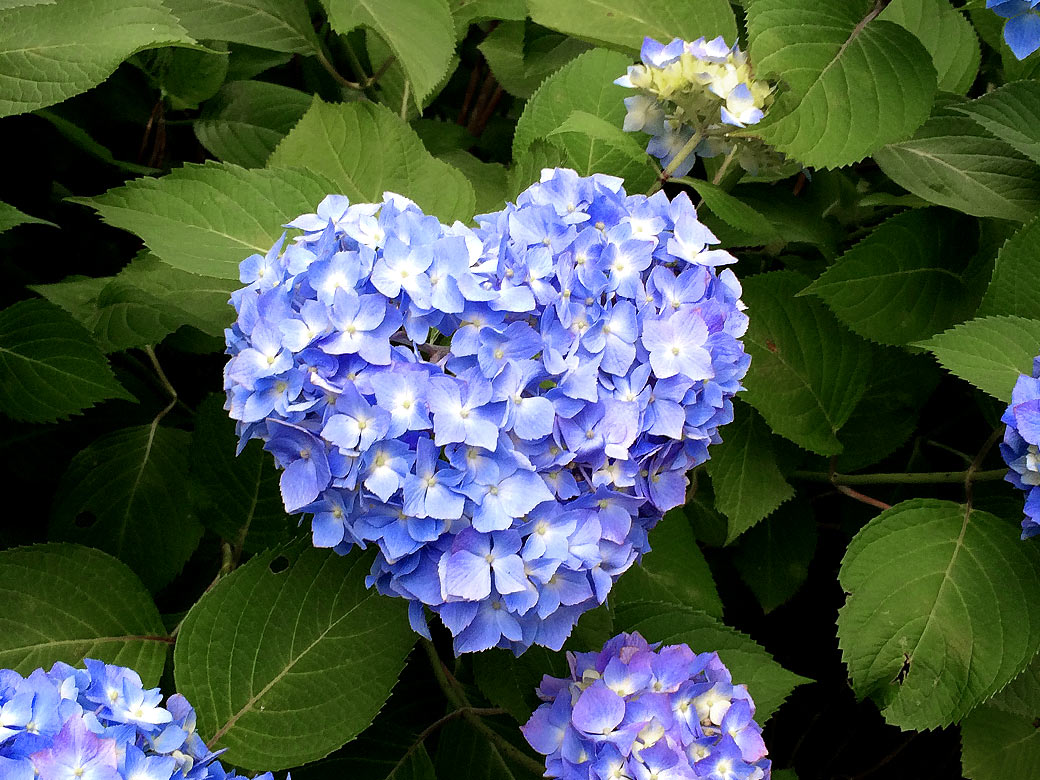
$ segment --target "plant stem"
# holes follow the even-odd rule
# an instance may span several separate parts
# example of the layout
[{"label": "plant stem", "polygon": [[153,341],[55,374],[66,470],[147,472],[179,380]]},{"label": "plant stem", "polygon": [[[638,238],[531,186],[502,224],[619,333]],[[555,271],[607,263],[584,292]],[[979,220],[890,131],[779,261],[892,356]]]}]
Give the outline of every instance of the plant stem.
[{"label": "plant stem", "polygon": [[361,84],[349,80],[339,73],[320,48],[315,55],[318,61],[334,80],[346,88],[357,91],[362,91],[363,88]]},{"label": "plant stem", "polygon": [[[807,481],[832,483],[836,485],[897,484],[956,484],[965,482],[971,469],[965,471],[857,474],[848,475],[835,473],[833,476],[825,472],[795,471],[790,474],[791,478]],[[1002,480],[1007,472],[1007,468],[984,471],[973,471],[972,482]]]},{"label": "plant stem", "polygon": [[719,185],[736,156],[739,147],[735,143],[727,155],[722,164],[712,179],[712,184]]},{"label": "plant stem", "polygon": [[661,188],[664,182],[670,179],[673,173],[678,169],[694,150],[703,138],[703,132],[698,130],[684,145],[662,172],[648,194],[652,194]]},{"label": "plant stem", "polygon": [[449,675],[431,640],[422,639],[421,642],[429,658],[436,679],[447,699],[457,710],[462,711],[462,716],[506,755],[529,770],[540,776],[546,771],[544,765],[529,756],[507,740],[489,726],[475,713],[480,711],[470,705],[460,684]]},{"label": "plant stem", "polygon": [[143,350],[149,358],[155,371],[163,386],[167,391],[171,397],[169,404],[160,412],[152,423],[153,427],[180,401],[176,390],[161,367],[154,349],[151,345],[144,345]]},{"label": "plant stem", "polygon": [[408,103],[410,95],[410,81],[405,79],[404,83],[401,106],[400,109],[400,118],[403,120],[407,120],[408,108]]}]

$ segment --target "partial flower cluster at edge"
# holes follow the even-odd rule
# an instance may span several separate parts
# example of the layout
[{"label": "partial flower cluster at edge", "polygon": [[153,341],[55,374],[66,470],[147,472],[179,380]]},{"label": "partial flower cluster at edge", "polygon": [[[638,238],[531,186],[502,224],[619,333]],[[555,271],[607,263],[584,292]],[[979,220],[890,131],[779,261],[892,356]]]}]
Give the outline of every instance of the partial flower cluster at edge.
[{"label": "partial flower cluster at edge", "polygon": [[608,641],[600,652],[568,653],[571,678],[544,677],[537,693],[543,701],[522,730],[532,748],[546,756],[546,777],[568,780],[673,780],[768,780],[772,773],[760,727],[754,720],[755,707],[745,685],[733,685],[730,673],[715,652],[696,654],[686,645],[650,645],[639,633],[622,634]]},{"label": "partial flower cluster at edge", "polygon": [[454,636],[456,653],[503,647],[519,652],[536,643],[559,650],[581,613],[604,602],[615,580],[649,550],[647,534],[667,510],[684,503],[688,470],[706,460],[750,362],[739,340],[747,328],[737,278],[722,266],[735,261],[699,221],[689,197],[625,195],[620,178],[546,169],[541,179],[500,212],[477,217],[478,229],[443,225],[400,195],[387,194],[381,204],[350,204],[343,196],[330,196],[312,213],[289,223],[304,234],[242,264],[243,289],[232,295],[239,317],[227,334],[230,361],[226,369],[227,406],[243,441],[259,437],[284,471],[280,482],[287,511],[312,513],[313,544],[343,552],[373,544],[378,552],[368,581],[383,593],[408,598],[413,627],[426,634],[425,608],[436,613]]},{"label": "partial flower cluster at edge", "polygon": [[1022,538],[1026,539],[1040,534],[1040,357],[1035,359],[1032,376],[1021,375],[1014,388],[1011,403],[1001,419],[1007,426],[1000,450],[1010,469],[1006,479],[1025,493],[1024,518],[1022,522]]},{"label": "partial flower cluster at edge", "polygon": [[735,45],[730,48],[720,36],[709,42],[702,38],[692,42],[675,39],[666,45],[651,38],[645,38],[641,51],[642,64],[631,66],[626,74],[615,81],[618,85],[639,90],[641,94],[624,99],[628,110],[623,130],[645,132],[651,136],[646,151],[660,160],[672,176],[684,176],[691,170],[698,157],[712,157],[729,152],[741,143],[747,153],[740,162],[749,170],[759,167],[752,147],[747,142],[727,137],[731,130],[757,124],[772,101],[774,89],[767,82],[755,79],[746,54]]},{"label": "partial flower cluster at edge", "polygon": [[1003,34],[1005,41],[1017,59],[1022,61],[1040,48],[1040,11],[1036,8],[1040,4],[1040,0],[987,0],[987,8],[1007,20],[1004,25]]},{"label": "partial flower cluster at edge", "polygon": [[[184,697],[176,693],[163,704],[160,689],[145,689],[135,670],[87,659],[83,670],[58,662],[48,672],[38,668],[26,678],[9,669],[0,670],[0,780],[205,780],[230,780],[238,775],[227,771],[217,759],[219,752],[211,752],[196,731],[196,713]],[[270,772],[256,780],[272,780]]]}]

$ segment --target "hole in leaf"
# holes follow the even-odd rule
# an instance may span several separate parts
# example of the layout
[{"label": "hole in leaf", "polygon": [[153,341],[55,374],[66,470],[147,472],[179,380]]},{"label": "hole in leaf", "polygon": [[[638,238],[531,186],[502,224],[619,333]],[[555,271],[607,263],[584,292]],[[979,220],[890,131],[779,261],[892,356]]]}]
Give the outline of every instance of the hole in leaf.
[{"label": "hole in leaf", "polygon": [[88,529],[95,525],[98,519],[94,513],[85,510],[77,515],[74,520],[74,524],[77,528]]},{"label": "hole in leaf", "polygon": [[284,554],[273,559],[269,564],[269,568],[272,573],[280,573],[286,570],[289,566],[289,560]]}]

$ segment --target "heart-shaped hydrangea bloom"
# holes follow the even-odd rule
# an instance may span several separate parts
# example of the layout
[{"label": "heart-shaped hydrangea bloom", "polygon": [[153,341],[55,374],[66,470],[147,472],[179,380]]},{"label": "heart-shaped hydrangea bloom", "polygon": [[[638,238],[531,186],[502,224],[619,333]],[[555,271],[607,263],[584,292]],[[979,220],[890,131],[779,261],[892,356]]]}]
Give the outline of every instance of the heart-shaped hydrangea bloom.
[{"label": "heart-shaped hydrangea bloom", "polygon": [[228,332],[227,405],[244,441],[260,437],[279,463],[286,510],[311,513],[314,545],[344,551],[373,543],[378,551],[369,581],[382,592],[409,599],[413,626],[425,633],[424,606],[438,614],[454,636],[457,653],[504,646],[519,652],[535,643],[559,649],[581,613],[603,602],[615,580],[648,550],[647,533],[665,511],[684,502],[687,470],[705,461],[718,427],[732,418],[731,400],[750,362],[738,340],[747,328],[735,276],[716,267],[735,258],[708,246],[718,240],[699,222],[689,197],[625,195],[619,179],[556,168],[501,212],[477,217],[478,229],[443,225],[400,196],[388,194],[382,204],[350,204],[340,195],[326,198],[315,213],[289,223],[305,234],[241,265],[245,287],[232,296],[240,317]]},{"label": "heart-shaped hydrangea bloom", "polygon": [[1022,522],[1022,539],[1040,534],[1040,356],[1034,360],[1033,376],[1020,375],[1013,391],[1012,401],[1001,419],[1007,426],[1000,450],[1010,469],[1006,479],[1025,492],[1025,517]]},{"label": "heart-shaped hydrangea bloom", "polygon": [[713,780],[767,780],[772,772],[760,726],[754,720],[755,707],[745,685],[733,685],[730,673],[715,652],[696,654],[685,644],[668,646],[650,645],[639,633],[621,634],[608,641],[600,652],[568,654],[571,678],[544,677],[537,693],[544,702],[521,729],[533,749],[546,756],[546,777],[573,780],[593,778],[657,778],[675,780],[706,778]]},{"label": "heart-shaped hydrangea bloom", "polygon": [[[26,678],[9,669],[0,670],[0,778],[7,780],[166,780],[229,780],[238,776],[226,770],[196,732],[196,713],[181,694],[170,696],[163,705],[160,689],[145,689],[138,674],[131,669],[87,659],[83,670],[58,662],[47,672],[39,668]],[[256,780],[271,780],[271,772]]]}]

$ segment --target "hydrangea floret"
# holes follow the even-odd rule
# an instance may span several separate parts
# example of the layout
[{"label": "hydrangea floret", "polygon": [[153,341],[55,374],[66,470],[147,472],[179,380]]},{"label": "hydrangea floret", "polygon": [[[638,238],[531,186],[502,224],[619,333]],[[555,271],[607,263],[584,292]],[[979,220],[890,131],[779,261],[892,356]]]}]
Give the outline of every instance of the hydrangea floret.
[{"label": "hydrangea floret", "polygon": [[1023,60],[1040,48],[1040,0],[987,0],[987,7],[1006,20],[1003,31],[1004,39],[1017,59]]},{"label": "hydrangea floret", "polygon": [[[0,670],[0,779],[5,780],[230,780],[238,775],[227,771],[217,759],[219,752],[211,752],[196,731],[196,713],[181,694],[171,695],[163,706],[161,690],[145,688],[139,675],[131,669],[87,658],[82,669],[58,662],[48,671],[37,669],[25,677],[10,669]],[[256,780],[272,780],[270,772]]]},{"label": "hydrangea floret", "polygon": [[544,677],[537,691],[543,702],[521,729],[534,750],[546,756],[546,777],[568,780],[695,780],[767,780],[772,772],[760,726],[754,721],[755,705],[744,685],[734,685],[730,673],[716,652],[694,653],[687,644],[664,646],[649,644],[639,633],[623,633],[608,641],[600,652],[568,653],[571,678]]},{"label": "hydrangea floret", "polygon": [[648,550],[647,534],[667,510],[684,502],[688,470],[706,460],[750,362],[739,340],[748,325],[728,253],[710,247],[718,239],[700,223],[688,196],[626,195],[619,178],[547,168],[539,181],[501,211],[477,217],[478,227],[445,226],[400,195],[387,194],[379,204],[351,204],[343,196],[328,196],[316,211],[288,223],[304,233],[242,263],[243,288],[232,295],[239,319],[228,331],[227,404],[243,442],[259,437],[283,470],[281,485],[286,511],[312,513],[313,544],[341,552],[372,544],[378,549],[368,582],[382,593],[408,598],[413,626],[426,635],[426,607],[452,631],[457,653],[501,647],[520,652],[535,643],[559,650],[581,613],[604,602],[614,581]]},{"label": "hydrangea floret", "polygon": [[624,99],[628,110],[623,130],[645,132],[651,136],[646,152],[658,158],[671,176],[686,176],[698,157],[711,157],[737,149],[740,142],[728,136],[732,129],[757,124],[773,100],[773,88],[769,83],[755,79],[746,54],[735,45],[730,48],[721,36],[709,41],[702,38],[692,42],[675,39],[666,45],[647,37],[641,49],[641,64],[630,66],[626,74],[614,82],[622,86],[640,90],[640,94]]},{"label": "hydrangea floret", "polygon": [[1001,452],[1010,469],[1006,479],[1025,493],[1025,517],[1022,522],[1022,538],[1026,539],[1040,534],[1040,356],[1034,360],[1033,375],[1021,375],[1017,381],[1013,391],[1011,403],[1001,419],[1007,426],[1001,448]]}]

